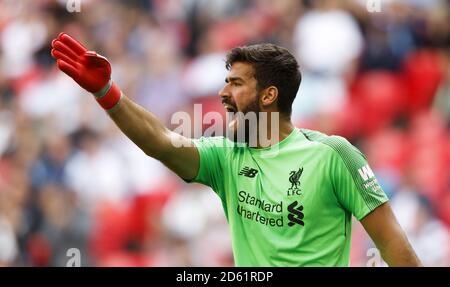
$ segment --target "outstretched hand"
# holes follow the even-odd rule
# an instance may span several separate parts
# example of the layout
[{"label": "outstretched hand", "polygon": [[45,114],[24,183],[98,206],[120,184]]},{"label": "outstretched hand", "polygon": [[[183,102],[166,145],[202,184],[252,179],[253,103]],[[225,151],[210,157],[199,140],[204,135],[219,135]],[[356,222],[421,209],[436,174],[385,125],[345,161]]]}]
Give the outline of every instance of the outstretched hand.
[{"label": "outstretched hand", "polygon": [[111,66],[107,59],[93,51],[88,51],[86,47],[72,37],[65,33],[60,33],[57,38],[52,41],[52,49],[51,54],[57,61],[58,68],[72,78],[83,88],[92,93],[97,93],[106,87],[111,77]]}]

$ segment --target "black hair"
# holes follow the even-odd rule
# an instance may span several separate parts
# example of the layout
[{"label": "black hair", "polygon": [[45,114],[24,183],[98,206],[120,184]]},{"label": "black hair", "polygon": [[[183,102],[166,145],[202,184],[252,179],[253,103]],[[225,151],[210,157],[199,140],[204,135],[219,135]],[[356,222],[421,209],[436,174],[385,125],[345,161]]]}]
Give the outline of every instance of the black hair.
[{"label": "black hair", "polygon": [[280,112],[290,117],[292,110],[292,104],[298,91],[301,81],[301,75],[298,64],[294,56],[285,48],[269,43],[265,43],[233,48],[226,56],[226,67],[228,71],[235,62],[243,62],[251,64],[254,70],[254,76],[257,81],[257,90],[260,91],[270,86],[275,86],[278,90],[278,95],[277,106]]}]

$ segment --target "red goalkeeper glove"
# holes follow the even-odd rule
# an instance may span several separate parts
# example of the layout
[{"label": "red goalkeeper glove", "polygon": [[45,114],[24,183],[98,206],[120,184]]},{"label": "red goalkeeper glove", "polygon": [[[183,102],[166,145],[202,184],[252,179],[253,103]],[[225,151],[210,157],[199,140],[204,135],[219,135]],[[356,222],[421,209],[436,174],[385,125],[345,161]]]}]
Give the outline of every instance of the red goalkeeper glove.
[{"label": "red goalkeeper glove", "polygon": [[111,66],[107,59],[93,51],[89,51],[79,42],[67,34],[61,33],[57,38],[52,41],[52,49],[51,54],[57,61],[57,65],[59,69],[69,76],[80,85],[84,89],[94,94],[98,103],[106,110],[113,108],[119,101],[122,94],[119,88],[111,79]]}]

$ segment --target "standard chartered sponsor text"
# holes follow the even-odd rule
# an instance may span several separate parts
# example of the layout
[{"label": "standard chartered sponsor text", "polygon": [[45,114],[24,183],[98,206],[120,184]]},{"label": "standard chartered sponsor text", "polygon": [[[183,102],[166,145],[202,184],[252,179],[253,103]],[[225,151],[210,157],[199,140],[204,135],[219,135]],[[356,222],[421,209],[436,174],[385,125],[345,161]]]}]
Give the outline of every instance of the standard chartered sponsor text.
[{"label": "standard chartered sponsor text", "polygon": [[[283,226],[283,218],[281,214],[283,209],[283,202],[281,201],[278,203],[271,203],[266,201],[262,199],[257,198],[244,191],[240,191],[238,195],[238,199],[240,203],[237,206],[237,212],[240,216],[245,218],[259,223],[264,225],[281,227]],[[255,206],[259,209],[256,211],[252,210],[251,206]],[[273,216],[277,213],[281,215],[278,216]],[[263,213],[259,212],[263,210]]]}]

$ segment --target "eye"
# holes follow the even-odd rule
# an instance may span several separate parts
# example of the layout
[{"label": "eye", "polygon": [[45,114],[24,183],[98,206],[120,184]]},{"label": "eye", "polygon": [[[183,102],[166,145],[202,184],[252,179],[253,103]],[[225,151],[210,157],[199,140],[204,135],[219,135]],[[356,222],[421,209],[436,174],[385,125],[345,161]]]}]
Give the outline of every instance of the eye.
[{"label": "eye", "polygon": [[237,82],[234,82],[233,85],[236,86],[242,86],[242,84]]}]

